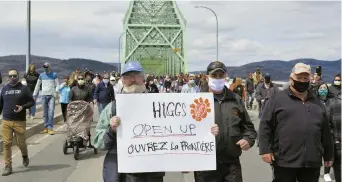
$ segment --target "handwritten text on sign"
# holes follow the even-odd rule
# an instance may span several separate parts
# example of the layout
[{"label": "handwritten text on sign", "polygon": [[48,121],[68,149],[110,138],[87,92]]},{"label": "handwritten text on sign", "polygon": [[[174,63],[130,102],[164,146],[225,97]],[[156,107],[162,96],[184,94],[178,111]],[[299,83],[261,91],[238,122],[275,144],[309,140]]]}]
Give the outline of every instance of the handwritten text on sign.
[{"label": "handwritten text on sign", "polygon": [[214,122],[214,105],[212,93],[198,93],[194,94],[190,93],[159,93],[157,94],[118,94],[116,98],[117,102],[117,114],[121,119],[121,124],[117,132],[119,172],[126,173],[169,171],[185,171],[216,170],[215,137],[211,134],[210,129]]}]

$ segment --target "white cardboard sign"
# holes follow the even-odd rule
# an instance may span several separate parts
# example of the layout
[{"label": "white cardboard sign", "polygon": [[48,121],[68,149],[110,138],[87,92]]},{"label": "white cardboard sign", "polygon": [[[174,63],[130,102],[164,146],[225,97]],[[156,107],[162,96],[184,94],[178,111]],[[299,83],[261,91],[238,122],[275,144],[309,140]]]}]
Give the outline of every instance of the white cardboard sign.
[{"label": "white cardboard sign", "polygon": [[216,156],[215,137],[211,133],[210,129],[214,122],[214,103],[212,93],[162,93],[154,94],[119,94],[116,96],[117,106],[117,114],[121,119],[121,124],[117,130],[118,158],[118,172],[123,173],[157,172],[168,171],[189,171],[216,170]]}]

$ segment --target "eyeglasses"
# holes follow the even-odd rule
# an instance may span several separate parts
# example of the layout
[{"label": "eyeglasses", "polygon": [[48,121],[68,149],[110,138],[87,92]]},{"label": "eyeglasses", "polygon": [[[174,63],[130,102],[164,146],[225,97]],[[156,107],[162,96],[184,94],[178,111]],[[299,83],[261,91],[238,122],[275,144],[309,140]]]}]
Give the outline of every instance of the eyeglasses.
[{"label": "eyeglasses", "polygon": [[17,78],[17,75],[9,75],[10,78]]},{"label": "eyeglasses", "polygon": [[78,78],[78,80],[84,80],[84,78]]}]

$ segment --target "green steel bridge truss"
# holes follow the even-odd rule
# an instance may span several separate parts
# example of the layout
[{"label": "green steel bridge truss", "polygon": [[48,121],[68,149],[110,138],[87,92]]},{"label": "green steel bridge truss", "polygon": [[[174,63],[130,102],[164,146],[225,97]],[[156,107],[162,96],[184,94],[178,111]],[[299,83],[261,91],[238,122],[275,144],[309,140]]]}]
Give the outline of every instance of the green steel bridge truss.
[{"label": "green steel bridge truss", "polygon": [[186,21],[174,0],[132,0],[124,19],[123,54],[121,58],[121,65],[128,61],[139,61],[142,65],[146,73],[152,73],[156,75],[161,75],[165,74],[174,75],[187,72],[187,63],[185,57],[185,33]]}]

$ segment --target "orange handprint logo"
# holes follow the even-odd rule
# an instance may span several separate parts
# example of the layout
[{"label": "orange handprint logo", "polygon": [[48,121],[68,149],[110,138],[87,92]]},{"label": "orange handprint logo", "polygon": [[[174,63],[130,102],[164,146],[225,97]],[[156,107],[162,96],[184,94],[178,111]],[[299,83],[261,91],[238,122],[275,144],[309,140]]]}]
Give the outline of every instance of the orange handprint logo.
[{"label": "orange handprint logo", "polygon": [[193,104],[190,105],[192,118],[199,122],[203,119],[206,118],[207,114],[207,113],[211,112],[210,103],[208,99],[202,100],[204,99],[200,97],[199,99],[195,99]]}]

